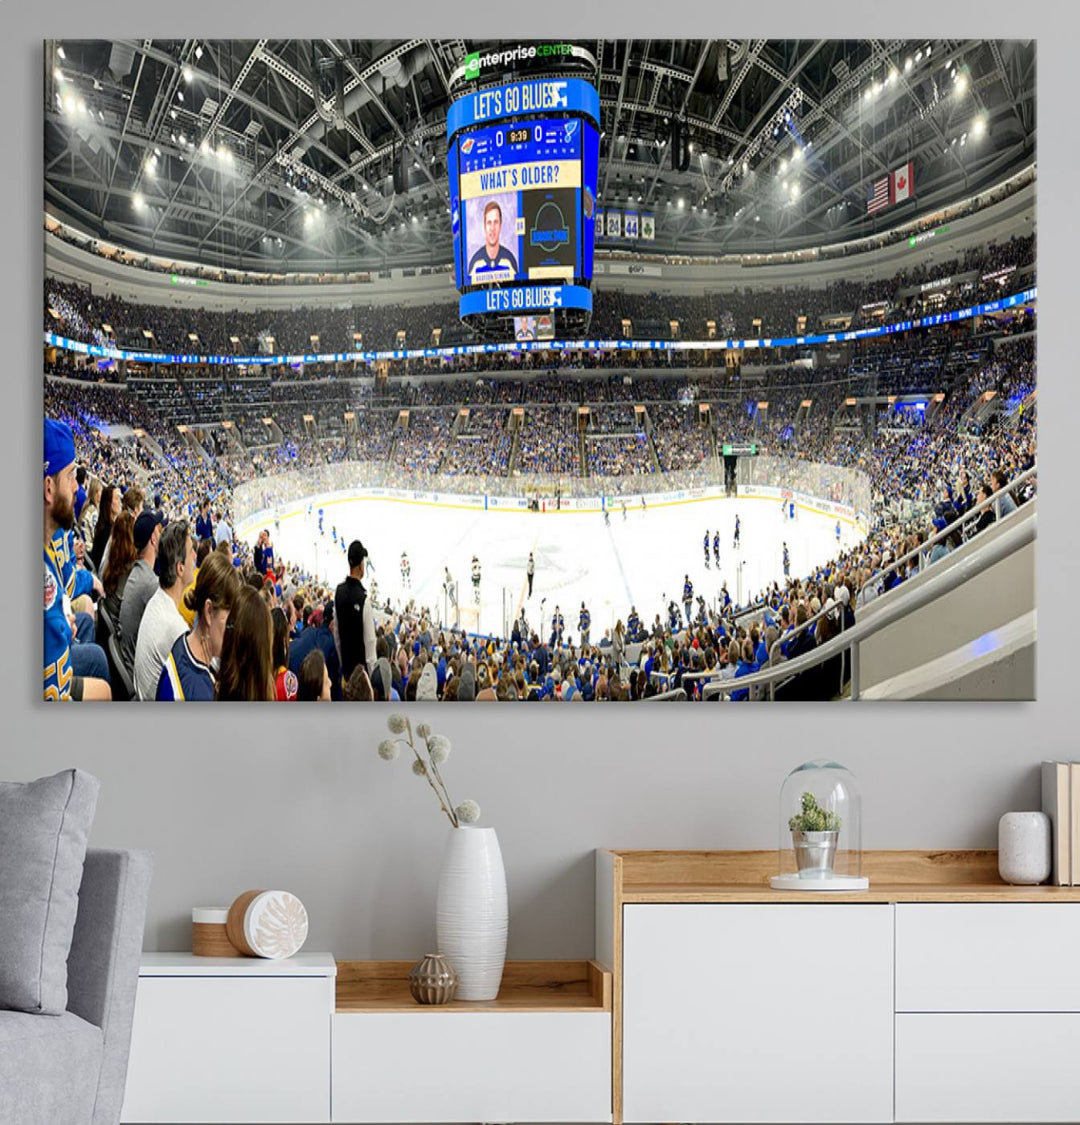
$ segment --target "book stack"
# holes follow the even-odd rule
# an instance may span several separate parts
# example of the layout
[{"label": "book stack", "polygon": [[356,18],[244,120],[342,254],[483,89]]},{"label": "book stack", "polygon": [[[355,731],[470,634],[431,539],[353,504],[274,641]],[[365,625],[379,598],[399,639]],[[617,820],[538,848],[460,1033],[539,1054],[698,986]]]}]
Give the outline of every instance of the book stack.
[{"label": "book stack", "polygon": [[1080,762],[1042,761],[1042,810],[1050,817],[1052,828],[1052,869],[1050,882],[1056,885],[1080,885]]}]

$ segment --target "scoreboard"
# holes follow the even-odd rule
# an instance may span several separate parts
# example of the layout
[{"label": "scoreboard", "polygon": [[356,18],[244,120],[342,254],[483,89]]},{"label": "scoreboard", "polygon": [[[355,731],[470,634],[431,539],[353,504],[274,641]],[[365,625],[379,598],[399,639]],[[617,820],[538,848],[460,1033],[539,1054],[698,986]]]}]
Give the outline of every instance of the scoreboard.
[{"label": "scoreboard", "polygon": [[550,313],[562,327],[586,328],[590,312],[599,152],[597,89],[581,78],[521,81],[472,93],[452,103],[448,115],[448,168],[455,275],[462,317],[479,327],[527,312]]}]

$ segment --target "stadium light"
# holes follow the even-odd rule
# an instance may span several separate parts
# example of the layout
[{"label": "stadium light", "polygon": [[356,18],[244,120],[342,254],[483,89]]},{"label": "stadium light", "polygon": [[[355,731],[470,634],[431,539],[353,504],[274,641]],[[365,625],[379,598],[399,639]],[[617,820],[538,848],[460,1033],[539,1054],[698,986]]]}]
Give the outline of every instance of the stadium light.
[{"label": "stadium light", "polygon": [[788,189],[789,185],[788,181],[785,179],[782,184],[783,189],[786,190]]},{"label": "stadium light", "polygon": [[796,183],[792,185],[792,194],[793,198],[798,199],[800,192],[800,186]]},{"label": "stadium light", "polygon": [[60,68],[54,68],[54,75],[55,79],[59,82],[65,81],[63,73]]},{"label": "stadium light", "polygon": [[195,56],[197,60],[201,60],[203,54],[203,50],[201,45],[197,45],[195,49]]},{"label": "stadium light", "polygon": [[132,202],[135,209],[141,211],[145,209],[145,198],[141,192],[135,192],[132,197]]},{"label": "stadium light", "polygon": [[744,175],[749,173],[749,165],[748,161],[744,160],[742,168]]},{"label": "stadium light", "polygon": [[678,209],[683,209],[685,205],[684,199],[680,197],[677,202]]},{"label": "stadium light", "polygon": [[182,75],[185,82],[190,84],[194,76],[193,72],[190,66],[183,66]]},{"label": "stadium light", "polygon": [[872,88],[868,87],[865,92],[864,97],[864,101],[869,102],[873,96],[873,92]]},{"label": "stadium light", "polygon": [[913,65],[913,61],[910,56],[906,58],[904,66],[904,72],[907,73],[911,71]]},{"label": "stadium light", "polygon": [[57,48],[57,53],[58,57],[62,60],[66,60],[66,55],[63,46],[59,45]]},{"label": "stadium light", "polygon": [[182,103],[184,101],[184,97],[183,92],[178,90],[177,93],[178,100]]},{"label": "stadium light", "polygon": [[786,158],[781,160],[780,168],[781,172],[786,172],[788,166],[788,162]]},{"label": "stadium light", "polygon": [[984,115],[979,115],[974,120],[972,126],[972,133],[977,138],[982,136],[986,130],[986,119]]},{"label": "stadium light", "polygon": [[961,72],[957,76],[955,82],[957,94],[961,95],[966,91],[967,85],[967,75]]},{"label": "stadium light", "polygon": [[888,77],[888,83],[891,85],[895,83],[899,75],[898,70],[894,67],[890,69]]},{"label": "stadium light", "polygon": [[915,59],[915,63],[921,62],[922,58],[922,51],[921,49],[916,52]]},{"label": "stadium light", "polygon": [[926,56],[929,60],[932,52],[932,48],[930,44],[928,44],[925,50]]},{"label": "stadium light", "polygon": [[178,116],[177,110],[175,108],[170,110],[170,116],[172,120],[176,120]]},{"label": "stadium light", "polygon": [[798,162],[802,160],[803,156],[803,150],[797,147],[793,155],[793,161]]}]

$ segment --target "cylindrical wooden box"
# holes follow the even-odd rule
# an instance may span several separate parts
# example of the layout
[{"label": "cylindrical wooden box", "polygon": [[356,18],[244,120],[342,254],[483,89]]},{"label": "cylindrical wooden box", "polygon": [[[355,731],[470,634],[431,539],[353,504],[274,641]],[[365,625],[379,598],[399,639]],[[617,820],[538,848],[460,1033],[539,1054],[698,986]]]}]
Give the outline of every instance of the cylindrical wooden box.
[{"label": "cylindrical wooden box", "polygon": [[249,890],[240,895],[228,909],[226,928],[229,940],[242,955],[275,959],[289,957],[299,951],[307,937],[308,923],[306,911],[299,899],[287,892],[276,890]]},{"label": "cylindrical wooden box", "polygon": [[227,927],[228,907],[197,907],[192,910],[193,931],[192,951],[195,956],[216,957],[235,957],[239,955],[237,950],[230,941],[227,935]]}]

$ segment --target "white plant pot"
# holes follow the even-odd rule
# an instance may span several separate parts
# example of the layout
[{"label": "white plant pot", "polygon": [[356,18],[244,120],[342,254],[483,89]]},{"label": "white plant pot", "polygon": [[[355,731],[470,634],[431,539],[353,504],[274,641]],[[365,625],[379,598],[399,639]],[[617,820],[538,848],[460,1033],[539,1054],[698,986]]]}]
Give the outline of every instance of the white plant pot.
[{"label": "white plant pot", "polygon": [[493,1000],[498,994],[505,962],[508,926],[507,894],[504,867],[496,834],[493,828],[458,827],[450,830],[439,880],[436,919],[438,949],[456,970],[459,980],[456,999],[469,1001]]}]

